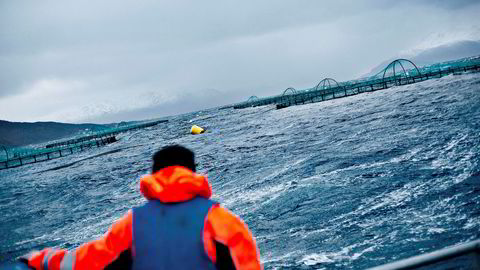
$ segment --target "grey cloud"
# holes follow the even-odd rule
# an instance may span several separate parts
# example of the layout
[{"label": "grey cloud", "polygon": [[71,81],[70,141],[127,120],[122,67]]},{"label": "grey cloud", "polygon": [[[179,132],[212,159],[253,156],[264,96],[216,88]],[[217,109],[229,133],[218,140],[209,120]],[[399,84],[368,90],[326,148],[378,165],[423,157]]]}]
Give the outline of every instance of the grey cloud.
[{"label": "grey cloud", "polygon": [[206,47],[225,40],[262,35],[281,30],[306,25],[319,23],[357,12],[361,5],[343,3],[330,7],[324,3],[313,1],[301,1],[278,3],[276,1],[246,2],[239,4],[235,1],[221,1],[209,5],[200,1],[166,1],[162,2],[152,1],[141,2],[128,1],[120,6],[117,1],[65,1],[24,1],[2,2],[2,9],[0,13],[0,54],[2,74],[0,78],[4,83],[0,92],[0,96],[22,91],[24,82],[43,76],[73,76],[82,77],[113,72],[122,74],[121,79],[133,76],[129,69],[135,68],[145,75],[163,72],[163,54],[169,53],[173,55],[201,47]]},{"label": "grey cloud", "polygon": [[[414,8],[420,6],[426,6],[432,8],[438,8],[442,9],[451,10],[466,8],[472,6],[479,5],[479,0],[404,0],[400,1],[396,0],[378,0],[377,3],[381,8],[398,8],[399,6],[404,7],[409,7]],[[408,18],[414,20],[420,18]]]},{"label": "grey cloud", "polygon": [[[102,99],[110,96],[132,98],[132,94],[152,91],[176,98],[186,98],[184,94],[214,88],[222,91],[222,99],[194,99],[200,105],[186,108],[218,105],[222,102],[241,100],[253,94],[263,96],[278,93],[287,87],[304,88],[310,87],[326,76],[341,80],[350,79],[402,50],[413,47],[431,33],[443,31],[453,32],[457,26],[464,28],[475,24],[476,17],[468,8],[480,11],[471,1],[456,1],[463,3],[455,5],[447,1],[390,1],[385,0],[359,1],[237,1],[229,0],[212,2],[198,1],[117,1],[110,0],[102,1],[45,0],[41,1],[0,1],[0,99],[12,99],[28,91],[35,82],[47,79],[82,82],[81,96]],[[425,7],[440,6],[424,15]],[[140,116],[143,109],[136,109]],[[447,8],[458,8],[451,12]],[[171,105],[172,113],[176,105]]]},{"label": "grey cloud", "polygon": [[414,4],[420,2],[426,4],[435,6],[448,9],[455,9],[464,8],[468,7],[472,5],[478,5],[480,1],[476,0],[432,0],[414,1],[412,0],[411,3]]}]

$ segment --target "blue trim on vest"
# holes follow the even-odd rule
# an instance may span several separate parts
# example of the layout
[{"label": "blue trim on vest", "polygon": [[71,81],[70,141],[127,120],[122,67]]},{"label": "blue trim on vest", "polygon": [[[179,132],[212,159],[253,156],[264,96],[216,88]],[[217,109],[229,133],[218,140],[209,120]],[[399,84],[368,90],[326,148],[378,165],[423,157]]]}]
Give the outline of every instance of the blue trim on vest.
[{"label": "blue trim on vest", "polygon": [[204,222],[210,208],[217,203],[211,200],[201,197],[197,197],[189,201],[178,203],[164,204],[157,200],[150,200],[145,205],[133,209],[133,244],[135,252],[133,260],[133,269],[170,269],[215,269],[215,267],[205,252],[203,241],[203,232]]}]

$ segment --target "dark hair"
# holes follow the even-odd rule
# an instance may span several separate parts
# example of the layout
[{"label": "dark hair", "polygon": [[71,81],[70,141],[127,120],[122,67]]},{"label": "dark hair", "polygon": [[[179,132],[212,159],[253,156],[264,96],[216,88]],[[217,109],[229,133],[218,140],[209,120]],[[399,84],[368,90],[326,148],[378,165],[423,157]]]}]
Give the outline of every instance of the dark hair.
[{"label": "dark hair", "polygon": [[178,145],[171,145],[162,148],[153,155],[153,161],[152,174],[166,167],[173,166],[182,166],[187,168],[195,172],[196,170],[194,153],[190,150],[182,146]]}]

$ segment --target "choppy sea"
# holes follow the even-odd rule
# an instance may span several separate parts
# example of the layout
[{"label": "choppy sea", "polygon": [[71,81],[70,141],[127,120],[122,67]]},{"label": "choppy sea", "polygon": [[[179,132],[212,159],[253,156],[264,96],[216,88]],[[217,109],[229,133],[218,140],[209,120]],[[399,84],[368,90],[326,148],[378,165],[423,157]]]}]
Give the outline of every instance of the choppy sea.
[{"label": "choppy sea", "polygon": [[[31,250],[52,246],[70,249],[102,235],[112,222],[124,214],[129,208],[142,204],[144,199],[139,192],[139,178],[150,171],[152,153],[166,144],[181,144],[196,151],[199,172],[207,174],[213,187],[215,199],[244,219],[255,236],[266,269],[362,269],[480,238],[480,74],[457,75],[345,98],[277,110],[269,106],[244,109],[213,109],[169,117],[168,123],[119,135],[116,143],[51,161],[0,171],[0,262],[8,261]],[[208,132],[199,136],[188,135],[192,123],[206,128]]]}]

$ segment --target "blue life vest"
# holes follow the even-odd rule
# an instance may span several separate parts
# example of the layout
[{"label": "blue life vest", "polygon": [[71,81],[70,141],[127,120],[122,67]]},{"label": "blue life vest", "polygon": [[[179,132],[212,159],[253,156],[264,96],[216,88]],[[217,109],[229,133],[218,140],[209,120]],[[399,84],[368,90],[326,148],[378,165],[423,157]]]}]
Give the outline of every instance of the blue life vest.
[{"label": "blue life vest", "polygon": [[204,222],[209,210],[216,202],[201,197],[197,197],[189,201],[178,203],[173,203],[165,204],[155,200],[150,200],[145,205],[133,209],[133,243],[134,253],[132,269],[136,270],[157,269],[211,269],[215,269],[215,266],[206,254],[203,242],[203,234]]}]

